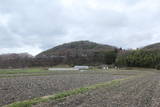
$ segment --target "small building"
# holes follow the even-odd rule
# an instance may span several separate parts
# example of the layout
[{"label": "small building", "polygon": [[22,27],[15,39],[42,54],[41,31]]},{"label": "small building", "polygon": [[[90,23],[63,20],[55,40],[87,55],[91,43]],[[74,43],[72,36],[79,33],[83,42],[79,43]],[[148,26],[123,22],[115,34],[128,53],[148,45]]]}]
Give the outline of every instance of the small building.
[{"label": "small building", "polygon": [[89,66],[74,66],[75,69],[82,70],[88,70],[89,68]]},{"label": "small building", "polygon": [[72,68],[50,68],[47,70],[52,71],[76,71],[80,69]]},{"label": "small building", "polygon": [[73,71],[84,70],[88,70],[89,68],[89,66],[75,66],[71,68],[48,68],[49,71]]}]

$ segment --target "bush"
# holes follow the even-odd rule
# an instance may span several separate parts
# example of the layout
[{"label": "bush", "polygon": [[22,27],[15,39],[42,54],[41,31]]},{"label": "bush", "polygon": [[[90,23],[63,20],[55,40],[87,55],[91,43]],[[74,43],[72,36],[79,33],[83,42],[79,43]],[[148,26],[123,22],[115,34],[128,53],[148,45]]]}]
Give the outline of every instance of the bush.
[{"label": "bush", "polygon": [[159,64],[154,67],[158,70],[160,70],[160,64]]}]

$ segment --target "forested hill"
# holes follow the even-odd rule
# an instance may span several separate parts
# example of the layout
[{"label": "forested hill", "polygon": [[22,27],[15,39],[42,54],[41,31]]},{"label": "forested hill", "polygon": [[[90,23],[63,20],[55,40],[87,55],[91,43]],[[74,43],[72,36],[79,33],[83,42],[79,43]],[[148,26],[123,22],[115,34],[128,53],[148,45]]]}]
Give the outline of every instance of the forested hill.
[{"label": "forested hill", "polygon": [[33,65],[31,63],[33,58],[35,58],[33,56],[27,53],[18,53],[20,54],[15,53],[11,53],[9,54],[4,54],[0,55],[0,68],[18,68],[27,67]]},{"label": "forested hill", "polygon": [[35,57],[33,57],[28,54],[10,54],[0,55],[0,68],[19,68],[26,67],[45,66],[52,66],[60,64],[77,65],[81,65],[85,64],[89,65],[106,64],[113,64],[115,61],[118,50],[116,47],[108,45],[99,44],[94,42],[86,41],[78,41],[76,42],[66,43],[55,47],[41,53]]},{"label": "forested hill", "polygon": [[104,52],[109,51],[113,51],[117,48],[116,47],[108,45],[99,44],[94,42],[86,41],[78,41],[74,42],[67,43],[60,45],[48,50],[41,53],[36,56],[37,57],[52,56],[87,56],[95,52],[99,52],[102,51]]},{"label": "forested hill", "polygon": [[157,43],[153,44],[146,46],[141,49],[145,50],[152,50],[150,51],[155,50],[160,50],[160,43]]},{"label": "forested hill", "polygon": [[160,43],[158,43],[146,46],[146,47],[135,50],[127,50],[119,49],[113,46],[100,44],[94,42],[86,41],[75,41],[77,42],[72,42],[63,44],[43,52],[34,57],[26,53],[20,54],[6,54],[0,55],[0,68],[13,68],[34,67],[45,67],[64,64],[71,65],[71,66],[78,65],[100,65],[104,64],[111,65],[116,65],[120,67],[144,67],[155,68],[160,69]]},{"label": "forested hill", "polygon": [[14,53],[10,53],[6,54],[1,54],[0,56],[0,60],[6,60],[13,59],[17,59],[20,58],[18,59],[27,58],[33,58],[33,56],[27,53],[18,53],[20,54]]}]

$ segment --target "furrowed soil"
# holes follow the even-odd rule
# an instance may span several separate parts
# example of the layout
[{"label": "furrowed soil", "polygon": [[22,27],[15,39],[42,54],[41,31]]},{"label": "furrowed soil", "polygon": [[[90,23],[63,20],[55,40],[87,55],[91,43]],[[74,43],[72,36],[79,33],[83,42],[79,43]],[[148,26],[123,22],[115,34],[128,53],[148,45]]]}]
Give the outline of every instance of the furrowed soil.
[{"label": "furrowed soil", "polygon": [[34,107],[160,107],[160,73],[153,72],[155,73],[148,73],[147,75],[140,77],[135,77],[135,78],[124,81],[118,85],[110,87],[106,87],[95,89],[83,94],[80,94],[68,97],[63,100],[59,101],[52,101],[45,103],[41,103],[37,105],[33,106]]},{"label": "furrowed soil", "polygon": [[104,82],[120,78],[123,78],[129,75],[123,75],[108,73],[98,72],[100,73],[92,73],[88,72],[90,73],[50,73],[43,75],[43,73],[39,75],[38,73],[33,75],[32,74],[28,75],[24,74],[5,74],[1,75],[0,82],[0,106],[12,103],[14,102],[26,100],[43,96],[51,95],[56,93],[68,90],[82,87],[98,83],[103,82]]}]

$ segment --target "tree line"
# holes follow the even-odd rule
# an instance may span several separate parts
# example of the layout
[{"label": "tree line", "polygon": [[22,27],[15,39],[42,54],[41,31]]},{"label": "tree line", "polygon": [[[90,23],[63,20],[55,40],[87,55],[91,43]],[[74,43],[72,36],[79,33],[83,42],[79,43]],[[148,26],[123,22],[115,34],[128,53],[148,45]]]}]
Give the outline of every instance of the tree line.
[{"label": "tree line", "polygon": [[112,51],[104,52],[106,51],[103,51],[99,52],[92,52],[91,54],[87,55],[75,55],[57,56],[51,56],[33,57],[29,56],[31,55],[25,54],[14,54],[0,55],[0,68],[17,68],[34,67],[48,67],[63,64],[67,64],[72,66],[77,65],[91,65],[108,64],[113,64],[115,61],[117,55],[117,51]]},{"label": "tree line", "polygon": [[121,67],[140,67],[151,68],[155,68],[159,69],[160,59],[160,51],[158,50],[144,50],[139,49],[135,50],[131,50],[123,51],[119,52],[119,54],[117,56],[115,64]]},{"label": "tree line", "polygon": [[48,67],[63,64],[67,64],[72,66],[77,65],[99,65],[104,64],[111,65],[115,65],[119,67],[138,67],[155,68],[160,69],[160,51],[156,50],[152,51],[148,50],[143,50],[139,49],[135,50],[128,50],[116,49],[112,51],[105,51],[91,52],[91,54],[82,56],[77,54],[73,55],[59,56],[49,56],[37,57],[33,57],[27,54],[16,54],[0,55],[0,68],[16,68],[35,67]]}]

